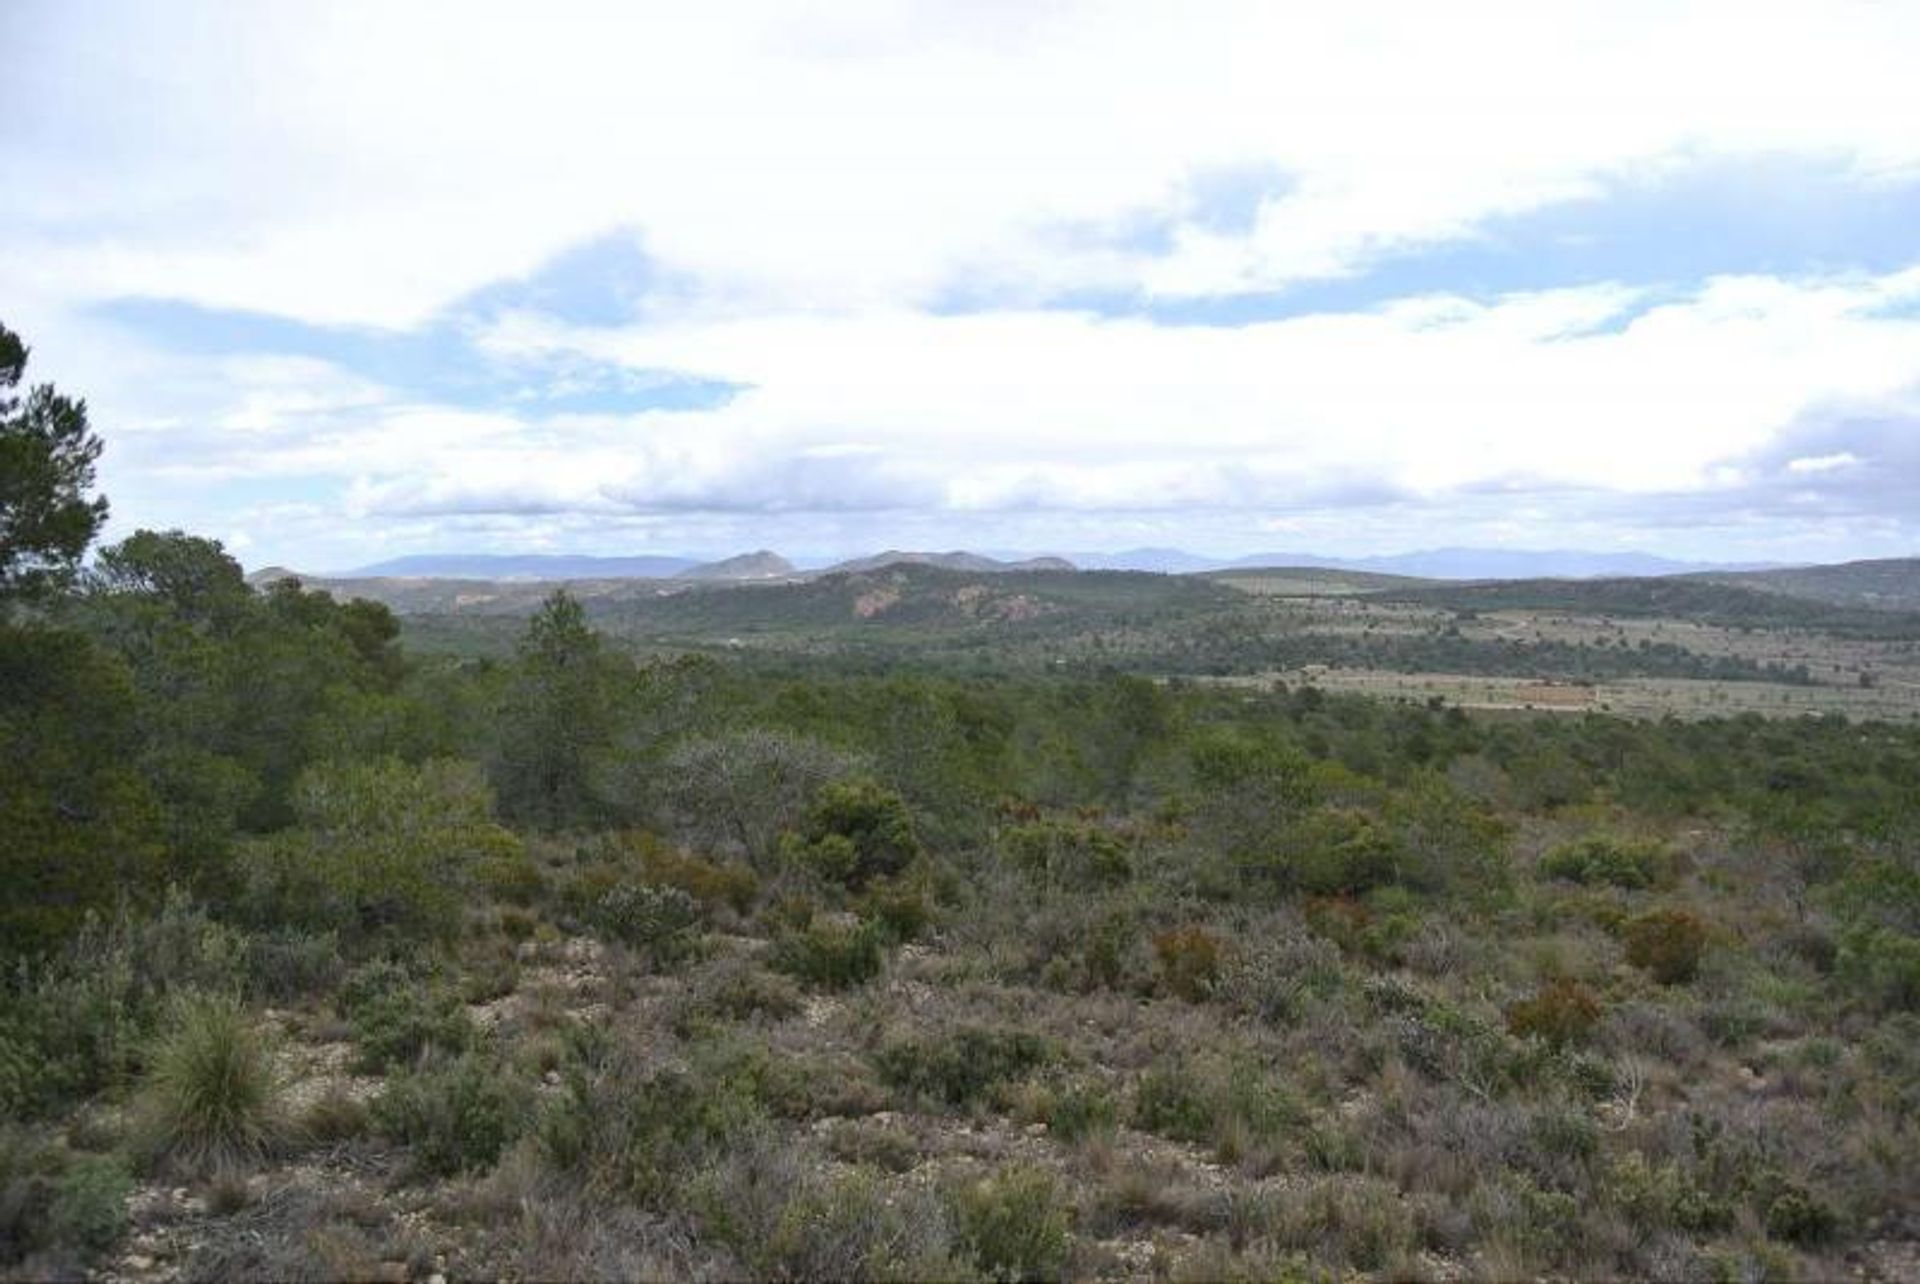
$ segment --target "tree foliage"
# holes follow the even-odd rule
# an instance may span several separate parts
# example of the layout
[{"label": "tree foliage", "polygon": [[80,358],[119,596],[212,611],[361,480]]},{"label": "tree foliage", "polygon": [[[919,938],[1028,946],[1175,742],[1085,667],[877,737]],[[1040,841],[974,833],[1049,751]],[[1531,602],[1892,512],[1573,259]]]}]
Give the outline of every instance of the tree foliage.
[{"label": "tree foliage", "polygon": [[50,385],[35,385],[22,396],[16,392],[24,375],[30,351],[17,334],[0,323],[0,600],[39,595],[69,584],[109,509],[105,498],[89,496],[102,443],[90,430],[85,402],[64,397]]}]

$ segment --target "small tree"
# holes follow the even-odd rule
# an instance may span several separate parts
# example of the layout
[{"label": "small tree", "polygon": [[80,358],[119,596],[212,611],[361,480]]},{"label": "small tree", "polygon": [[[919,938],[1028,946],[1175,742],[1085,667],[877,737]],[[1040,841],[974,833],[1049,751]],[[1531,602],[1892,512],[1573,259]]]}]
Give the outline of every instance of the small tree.
[{"label": "small tree", "polygon": [[494,781],[503,812],[511,818],[545,828],[561,828],[586,819],[594,803],[591,784],[595,764],[611,745],[616,716],[613,703],[616,692],[614,664],[602,651],[599,637],[587,626],[581,604],[562,588],[549,596],[518,644],[516,677],[502,708],[500,748],[494,765]]},{"label": "small tree", "polygon": [[89,428],[85,402],[60,396],[50,384],[33,387],[23,398],[15,393],[25,372],[29,351],[18,335],[0,323],[0,602],[57,589],[71,582],[85,552],[108,513],[104,497],[88,498],[102,444]]}]

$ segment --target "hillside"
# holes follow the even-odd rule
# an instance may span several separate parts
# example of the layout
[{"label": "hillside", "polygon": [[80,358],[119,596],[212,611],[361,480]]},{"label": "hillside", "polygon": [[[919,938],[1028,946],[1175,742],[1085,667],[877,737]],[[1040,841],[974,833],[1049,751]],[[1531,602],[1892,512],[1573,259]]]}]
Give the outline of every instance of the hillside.
[{"label": "hillside", "polygon": [[1840,564],[1776,569],[1755,572],[1713,573],[1691,577],[1709,582],[1788,596],[1851,609],[1909,612],[1920,611],[1920,557],[1858,561]]},{"label": "hillside", "polygon": [[794,565],[779,554],[765,549],[691,567],[680,572],[677,578],[707,580],[764,580],[794,577],[800,573]]},{"label": "hillside", "polygon": [[998,573],[1014,571],[1072,571],[1076,569],[1073,563],[1057,557],[1043,557],[1014,561],[1003,561],[979,554],[958,550],[944,553],[889,550],[875,555],[844,561],[827,568],[824,574],[867,572],[899,565],[919,565],[954,571],[977,573]]},{"label": "hillside", "polygon": [[1198,577],[1256,594],[1285,597],[1331,597],[1416,587],[1432,582],[1417,577],[1309,566],[1299,567],[1257,567],[1231,568],[1201,573]]},{"label": "hillside", "polygon": [[1842,632],[1902,636],[1920,634],[1920,616],[1847,608],[1805,598],[1694,576],[1578,580],[1546,579],[1478,582],[1395,588],[1369,595],[1374,600],[1442,607],[1459,611],[1553,611],[1591,615],[1680,618],[1702,623],[1734,626],[1819,628]]}]

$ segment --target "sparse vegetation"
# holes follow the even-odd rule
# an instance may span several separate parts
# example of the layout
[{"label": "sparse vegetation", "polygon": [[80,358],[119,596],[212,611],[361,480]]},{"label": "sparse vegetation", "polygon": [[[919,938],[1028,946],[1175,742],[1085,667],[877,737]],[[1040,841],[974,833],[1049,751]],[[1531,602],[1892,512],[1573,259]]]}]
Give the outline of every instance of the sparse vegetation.
[{"label": "sparse vegetation", "polygon": [[[10,895],[0,910],[0,1275],[146,1274],[163,1246],[183,1277],[1382,1278],[1825,1278],[1910,1264],[1920,1097],[1920,731],[1892,720],[1796,719],[1696,704],[1674,719],[1609,716],[1592,681],[1724,682],[1752,698],[1902,701],[1914,666],[1898,612],[1838,619],[1709,582],[1656,599],[1610,585],[1449,595],[1356,580],[1314,597],[1166,577],[894,566],[740,590],[693,584],[662,598],[526,598],[537,615],[400,619],[287,581],[256,591],[211,540],[142,531],[0,623],[0,851]],[[1461,687],[1427,690],[1415,663],[1507,687],[1467,711]],[[1273,667],[1352,660],[1359,668],[1273,681]]]}]

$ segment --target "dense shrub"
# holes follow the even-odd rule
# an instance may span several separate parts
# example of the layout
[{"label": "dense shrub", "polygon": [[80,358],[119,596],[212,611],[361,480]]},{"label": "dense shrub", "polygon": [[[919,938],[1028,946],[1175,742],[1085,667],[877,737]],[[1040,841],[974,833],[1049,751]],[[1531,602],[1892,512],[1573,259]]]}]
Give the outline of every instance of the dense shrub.
[{"label": "dense shrub", "polygon": [[787,850],[791,859],[825,881],[858,890],[875,877],[901,874],[923,851],[905,799],[869,778],[830,782],[819,791],[797,831],[788,836]]},{"label": "dense shrub", "polygon": [[1506,1020],[1509,1031],[1520,1037],[1538,1037],[1557,1046],[1583,1041],[1602,1017],[1602,1006],[1598,997],[1586,986],[1567,978],[1559,978],[1549,982],[1529,998],[1517,1001],[1506,1008]]},{"label": "dense shrub", "polygon": [[1327,896],[1356,894],[1397,881],[1401,874],[1406,852],[1400,836],[1377,818],[1357,810],[1333,808],[1319,811],[1298,828],[1292,840],[1291,867],[1298,886],[1310,894]]},{"label": "dense shrub", "polygon": [[382,1134],[409,1147],[412,1163],[418,1171],[440,1177],[491,1169],[505,1148],[525,1129],[531,1110],[531,1091],[474,1052],[454,1059],[388,1078],[384,1091],[372,1103],[372,1121]]},{"label": "dense shrub", "polygon": [[1625,953],[1629,962],[1646,970],[1659,983],[1668,985],[1683,984],[1695,979],[1707,940],[1707,928],[1696,915],[1683,910],[1661,910],[1628,921],[1625,928]]},{"label": "dense shrub", "polygon": [[834,918],[822,916],[803,929],[786,932],[776,939],[767,959],[770,967],[820,988],[835,991],[860,985],[878,976],[882,970],[884,929],[877,921]]},{"label": "dense shrub", "polygon": [[461,927],[469,890],[476,886],[482,870],[496,871],[523,858],[522,842],[491,819],[492,799],[478,768],[464,762],[438,761],[415,766],[391,760],[318,766],[300,776],[293,797],[300,826],[257,842],[241,853],[245,903],[254,920],[264,926],[296,925],[315,931],[335,929],[348,939],[373,933],[451,939]]},{"label": "dense shrub", "polygon": [[1019,1281],[1058,1279],[1063,1275],[1071,1243],[1069,1212],[1051,1176],[1043,1170],[1027,1167],[1011,1167],[957,1190],[953,1197],[962,1245],[975,1266],[992,1280]]},{"label": "dense shrub", "polygon": [[1189,926],[1160,933],[1154,938],[1153,947],[1159,964],[1161,981],[1171,993],[1192,1002],[1200,1002],[1211,996],[1217,987],[1222,973],[1224,949],[1219,937],[1201,926]]},{"label": "dense shrub", "polygon": [[55,1242],[76,1246],[88,1254],[98,1254],[112,1247],[124,1234],[128,1221],[127,1200],[135,1185],[132,1176],[117,1157],[91,1155],[76,1157],[54,1183],[47,1213],[47,1232]]},{"label": "dense shrub", "polygon": [[1199,1056],[1153,1067],[1141,1076],[1135,1090],[1131,1122],[1138,1128],[1178,1140],[1212,1145],[1224,1160],[1239,1160],[1251,1151],[1268,1149],[1303,1123],[1306,1114],[1296,1098],[1259,1066],[1239,1057]]},{"label": "dense shrub", "polygon": [[964,1265],[952,1259],[950,1218],[929,1191],[889,1188],[866,1171],[855,1171],[831,1180],[793,1182],[763,1245],[748,1245],[747,1256],[758,1272],[773,1278],[859,1281],[962,1278]]},{"label": "dense shrub", "polygon": [[1561,844],[1547,851],[1540,859],[1539,870],[1542,875],[1585,885],[1604,884],[1627,889],[1643,889],[1665,881],[1671,874],[1674,859],[1671,849],[1656,840],[1630,838],[1616,835],[1594,834]]},{"label": "dense shrub", "polygon": [[1131,876],[1132,864],[1128,843],[1109,830],[1091,823],[1056,819],[1038,819],[1004,829],[999,836],[999,845],[1009,862],[1045,885],[1059,887],[1110,887],[1124,882]]},{"label": "dense shrub", "polygon": [[765,1115],[733,1076],[698,1075],[683,1067],[647,1067],[619,1049],[595,1045],[564,1072],[562,1094],[545,1102],[537,1115],[534,1134],[543,1160],[556,1173],[596,1193],[632,1201],[644,1207],[661,1207],[681,1192],[690,1175],[762,1121]]},{"label": "dense shrub", "polygon": [[78,1275],[77,1268],[118,1242],[127,1224],[126,1200],[134,1182],[117,1157],[76,1154],[38,1133],[0,1121],[0,1268],[16,1267],[31,1261],[32,1269],[6,1272],[9,1277]]},{"label": "dense shrub", "polygon": [[249,942],[239,933],[214,921],[201,906],[181,894],[171,893],[155,914],[125,913],[106,920],[90,919],[63,949],[36,965],[0,979],[0,1114],[24,1118],[40,1117],[93,1092],[123,1084],[139,1064],[143,1046],[173,994],[187,990],[237,994],[249,980]]},{"label": "dense shrub", "polygon": [[883,1045],[874,1057],[883,1080],[910,1097],[931,1100],[958,1107],[982,1101],[992,1089],[1022,1078],[1050,1060],[1054,1052],[1047,1040],[1023,1030],[965,1025],[898,1038]]},{"label": "dense shrub", "polygon": [[596,930],[606,938],[638,952],[657,968],[671,967],[693,956],[699,948],[700,908],[692,896],[679,888],[648,884],[622,883],[605,892],[593,907],[592,920]]},{"label": "dense shrub", "polygon": [[397,964],[383,961],[365,965],[350,976],[341,991],[340,1004],[358,1046],[357,1064],[363,1071],[376,1072],[412,1064],[428,1053],[457,1054],[471,1046],[477,1032],[458,995],[427,975],[419,975]]}]

